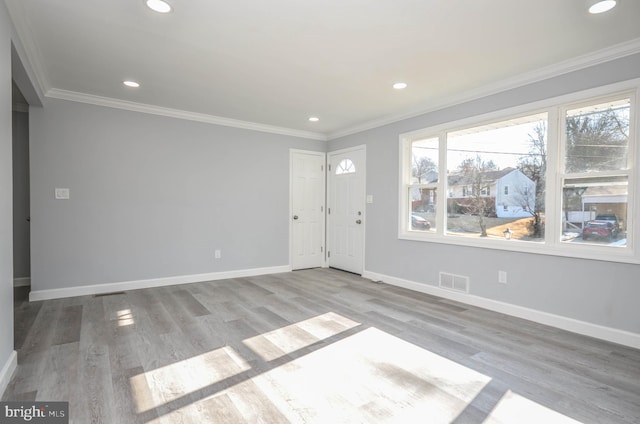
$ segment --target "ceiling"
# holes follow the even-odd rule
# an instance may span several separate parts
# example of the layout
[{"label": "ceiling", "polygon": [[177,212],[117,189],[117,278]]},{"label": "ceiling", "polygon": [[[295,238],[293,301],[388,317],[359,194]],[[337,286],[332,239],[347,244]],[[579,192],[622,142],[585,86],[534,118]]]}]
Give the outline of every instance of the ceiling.
[{"label": "ceiling", "polygon": [[[5,0],[32,69],[44,94],[53,97],[78,99],[149,111],[170,112],[232,125],[246,125],[321,139],[335,137],[437,108],[549,74],[565,72],[615,54],[622,55],[640,51],[640,0],[622,0],[612,11],[598,15],[589,15],[586,0],[325,0],[316,2],[296,0],[169,0],[175,9],[169,14],[158,14],[147,8],[142,0]],[[121,83],[129,78],[138,81],[142,87],[130,90]],[[393,90],[392,84],[401,80],[409,85],[405,90]],[[309,116],[318,116],[319,122],[308,122]]]}]

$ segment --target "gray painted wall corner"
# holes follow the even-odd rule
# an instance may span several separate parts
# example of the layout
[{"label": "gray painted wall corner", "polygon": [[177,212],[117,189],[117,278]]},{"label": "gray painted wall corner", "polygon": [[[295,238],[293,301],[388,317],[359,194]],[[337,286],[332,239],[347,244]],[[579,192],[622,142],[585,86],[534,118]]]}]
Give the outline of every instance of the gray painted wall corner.
[{"label": "gray painted wall corner", "polygon": [[13,231],[12,212],[12,138],[11,133],[12,123],[11,100],[12,96],[11,87],[11,23],[4,2],[0,2],[0,370],[5,374],[0,376],[0,393],[3,392],[10,376],[15,358],[13,351],[13,294],[12,235]]}]

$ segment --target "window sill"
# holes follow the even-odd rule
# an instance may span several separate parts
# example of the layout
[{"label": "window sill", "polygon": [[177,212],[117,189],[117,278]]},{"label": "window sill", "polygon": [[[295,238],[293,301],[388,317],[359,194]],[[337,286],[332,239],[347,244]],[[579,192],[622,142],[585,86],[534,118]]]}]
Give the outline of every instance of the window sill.
[{"label": "window sill", "polygon": [[631,247],[625,247],[586,245],[571,245],[561,242],[554,243],[512,240],[507,240],[490,236],[486,238],[458,236],[453,236],[431,233],[424,233],[416,231],[399,232],[398,239],[422,242],[444,244],[467,247],[510,251],[530,254],[534,254],[609,262],[636,264],[640,264],[640,258],[636,255]]}]

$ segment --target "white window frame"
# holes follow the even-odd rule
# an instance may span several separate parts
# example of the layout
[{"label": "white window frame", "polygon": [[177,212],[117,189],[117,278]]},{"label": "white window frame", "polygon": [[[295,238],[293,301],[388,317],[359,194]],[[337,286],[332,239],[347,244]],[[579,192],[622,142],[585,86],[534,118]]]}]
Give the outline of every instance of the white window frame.
[{"label": "white window frame", "polygon": [[[636,194],[640,188],[640,84],[640,78],[502,110],[402,134],[399,137],[399,155],[400,161],[398,238],[401,239],[531,253],[617,262],[640,264],[640,197]],[[547,164],[545,210],[545,236],[543,241],[504,240],[475,237],[461,237],[446,234],[447,200],[450,188],[446,186],[446,154],[447,133],[473,127],[539,113],[547,113]],[[629,146],[629,170],[623,172],[629,179],[627,206],[627,226],[629,230],[626,247],[601,246],[594,244],[580,244],[561,242],[560,235],[562,220],[562,180],[564,176],[564,112],[577,106],[624,97],[631,98]],[[435,231],[426,232],[412,230],[410,224],[410,207],[409,192],[412,142],[428,138],[439,138],[439,176],[438,180]]]}]

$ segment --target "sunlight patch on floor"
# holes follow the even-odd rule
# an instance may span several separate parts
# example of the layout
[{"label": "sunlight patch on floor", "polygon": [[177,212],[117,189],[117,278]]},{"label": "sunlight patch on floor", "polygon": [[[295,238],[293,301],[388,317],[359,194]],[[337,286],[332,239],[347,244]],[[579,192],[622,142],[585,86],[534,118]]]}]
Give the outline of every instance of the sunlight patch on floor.
[{"label": "sunlight patch on floor", "polygon": [[574,420],[511,391],[507,391],[496,406],[491,412],[484,422],[486,424],[505,424],[509,423],[528,424],[550,423],[559,424],[579,424],[579,421]]},{"label": "sunlight patch on floor", "polygon": [[432,422],[449,422],[460,414],[490,380],[489,377],[374,328],[370,328],[274,369],[259,376],[230,388],[226,391],[241,411],[249,408],[242,397],[233,395],[235,391],[245,391],[247,385],[255,384],[266,398],[291,422],[339,423],[362,422],[422,422],[426,416]]},{"label": "sunlight patch on floor", "polygon": [[136,406],[137,412],[140,413],[167,403],[250,369],[250,365],[231,347],[225,347],[208,352],[136,375],[130,378],[130,384]]},{"label": "sunlight patch on floor", "polygon": [[321,340],[325,340],[361,324],[332,312],[324,314],[244,340],[243,343],[266,361],[271,361],[311,345]]},{"label": "sunlight patch on floor", "polygon": [[[251,368],[238,353],[229,346],[132,377],[131,384],[139,414],[156,408],[160,416],[157,420],[151,418],[149,422],[177,422],[188,421],[226,423],[254,422],[277,423],[412,423],[417,422],[450,423],[463,414],[492,379],[488,376],[376,328],[370,327],[327,344],[274,368],[265,363],[265,372],[237,375]],[[361,324],[336,314],[329,313],[245,340],[246,345],[256,349],[267,361],[295,351],[300,355],[310,339],[324,340]],[[578,423],[569,418],[508,390],[486,417],[486,424],[517,423]],[[239,382],[218,391],[210,385],[236,375]],[[201,397],[197,390],[208,387],[209,396]],[[301,332],[307,335],[298,342],[294,338]],[[273,348],[263,350],[267,341]]]},{"label": "sunlight patch on floor", "polygon": [[119,327],[125,326],[132,325],[135,323],[132,311],[129,309],[123,309],[125,310],[120,310],[116,312],[116,319]]}]

